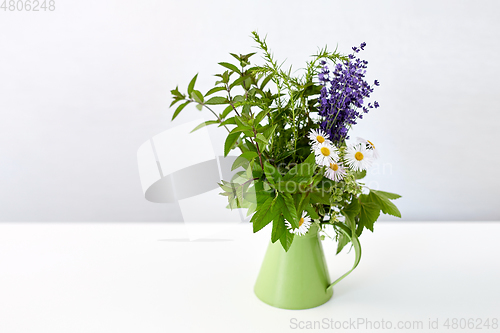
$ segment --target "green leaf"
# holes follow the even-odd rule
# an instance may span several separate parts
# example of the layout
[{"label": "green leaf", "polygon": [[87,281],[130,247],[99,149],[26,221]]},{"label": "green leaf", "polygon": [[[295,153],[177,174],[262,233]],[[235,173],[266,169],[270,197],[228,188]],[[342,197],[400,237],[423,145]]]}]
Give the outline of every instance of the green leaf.
[{"label": "green leaf", "polygon": [[[223,119],[233,110],[233,106],[232,105],[228,105],[230,106],[227,106],[224,110],[221,115],[222,120]],[[234,121],[234,118],[233,119]]]},{"label": "green leaf", "polygon": [[171,103],[169,107],[171,107],[180,101],[184,100],[182,99],[184,98],[178,98],[176,97]]},{"label": "green leaf", "polygon": [[369,197],[370,198],[372,202],[374,202],[380,206],[380,208],[384,214],[387,214],[392,215],[397,217],[401,217],[401,214],[397,207],[391,202],[389,198],[384,195],[383,195],[381,191],[370,190]]},{"label": "green leaf", "polygon": [[[234,82],[230,84],[230,89],[234,88],[234,87],[243,83],[243,81],[249,76],[240,76],[239,78],[234,81]],[[243,98],[240,100],[236,98],[237,96],[233,99],[236,101],[240,101],[245,99]]]},{"label": "green leaf", "polygon": [[298,183],[293,180],[289,180],[287,181],[280,181],[275,183],[275,188],[279,190],[278,191],[286,193],[290,193],[292,194],[298,192],[300,188],[299,187],[299,183]]},{"label": "green leaf", "polygon": [[297,215],[297,210],[294,201],[292,197],[289,193],[280,193],[279,196],[283,198],[285,204],[282,212],[286,220],[291,224],[293,228],[298,228],[299,226],[298,225],[299,219]]},{"label": "green leaf", "polygon": [[263,81],[260,87],[261,90],[265,89],[264,88],[271,79],[272,79],[273,75],[274,74],[271,74],[267,76]]},{"label": "green leaf", "polygon": [[255,233],[263,228],[272,221],[275,216],[276,212],[273,207],[275,200],[271,197],[266,200],[266,202],[259,207],[257,207],[256,213],[252,216],[251,221],[253,224],[253,232]]},{"label": "green leaf", "polygon": [[330,205],[330,194],[324,191],[314,191],[310,194],[311,198],[311,201],[322,204],[326,205]]},{"label": "green leaf", "polygon": [[305,177],[309,178],[313,175],[315,170],[316,170],[316,165],[314,161],[314,154],[310,154],[306,160],[304,162],[297,165],[290,169],[284,177],[283,180],[290,180],[293,178],[301,177]]},{"label": "green leaf", "polygon": [[233,71],[239,74],[241,74],[240,70],[234,65],[226,62],[221,62],[218,64]]},{"label": "green leaf", "polygon": [[194,128],[190,133],[194,132],[199,129],[206,126],[213,124],[217,124],[220,123],[216,120],[211,120],[203,122]]},{"label": "green leaf", "polygon": [[247,127],[249,126],[245,118],[239,116],[235,116],[236,124],[241,127]]},{"label": "green leaf", "polygon": [[359,223],[368,229],[373,232],[373,226],[375,221],[379,218],[380,214],[380,208],[375,202],[365,201],[364,196],[369,197],[366,195],[361,195],[360,198],[361,199],[360,216]]},{"label": "green leaf", "polygon": [[223,97],[221,97],[215,96],[206,101],[205,104],[210,105],[214,105],[227,104],[228,102],[227,98]]},{"label": "green leaf", "polygon": [[[299,205],[297,205],[297,213],[299,220],[302,215],[302,214],[305,209],[309,204],[309,202],[310,198],[309,193],[302,193],[301,192],[300,197]],[[296,195],[298,195],[297,193]]]},{"label": "green leaf", "polygon": [[261,133],[257,133],[256,136],[256,140],[264,144],[267,144],[268,143],[268,139],[262,134]]},{"label": "green leaf", "polygon": [[294,238],[294,234],[289,232],[290,231],[286,230],[285,231],[280,238],[280,242],[282,245],[285,251],[287,252],[291,246],[292,243]]},{"label": "green leaf", "polygon": [[252,127],[248,126],[238,126],[234,128],[233,128],[230,133],[230,134],[234,134],[234,133],[250,131],[252,130]]},{"label": "green leaf", "polygon": [[361,170],[363,171],[358,171],[354,173],[356,179],[358,180],[363,179],[366,175],[367,171],[365,170]]},{"label": "green leaf", "polygon": [[339,236],[337,246],[336,254],[339,254],[345,246],[346,245],[350,242],[350,238],[348,237],[343,233],[342,232]]},{"label": "green leaf", "polygon": [[318,219],[320,218],[316,211],[315,210],[313,206],[309,205],[305,207],[305,209],[310,217],[313,219]]},{"label": "green leaf", "polygon": [[232,166],[231,171],[234,170],[239,167],[249,163],[252,159],[258,156],[259,155],[255,152],[251,151],[248,151],[244,153],[237,157]]},{"label": "green leaf", "polygon": [[171,120],[174,120],[178,115],[185,107],[186,106],[191,102],[189,101],[186,102],[178,106],[176,110],[173,115]]},{"label": "green leaf", "polygon": [[232,124],[236,125],[234,124],[236,124],[234,117],[230,117],[232,118],[229,118],[223,121],[220,125],[221,126]]},{"label": "green leaf", "polygon": [[195,84],[198,74],[196,74],[192,79],[189,84],[188,87],[188,94],[190,97],[194,89]]},{"label": "green leaf", "polygon": [[376,192],[377,194],[382,195],[392,200],[396,199],[401,198],[401,195],[396,194],[394,193],[388,192],[377,190],[370,190]]},{"label": "green leaf", "polygon": [[178,85],[175,89],[171,90],[171,94],[175,97],[178,98],[182,98],[180,99],[184,98],[184,96],[178,89]]},{"label": "green leaf", "polygon": [[224,157],[226,157],[229,152],[234,146],[240,135],[239,131],[235,133],[229,133],[225,141],[224,148]]},{"label": "green leaf", "polygon": [[201,111],[203,107],[203,105],[201,104],[197,104],[196,107],[199,111]]},{"label": "green leaf", "polygon": [[354,217],[359,214],[361,208],[360,205],[359,200],[355,197],[353,197],[351,202],[348,206],[343,209],[343,214],[349,216],[354,222]]},{"label": "green leaf", "polygon": [[215,87],[211,89],[205,94],[205,97],[217,92],[221,91],[225,91],[227,89],[224,87]]},{"label": "green leaf", "polygon": [[204,99],[203,96],[200,91],[196,90],[193,90],[190,95],[195,101],[199,103],[203,103]]},{"label": "green leaf", "polygon": [[272,234],[271,238],[273,243],[276,242],[282,235],[284,231],[285,233],[286,228],[284,220],[284,218],[281,212],[283,209],[285,205],[284,201],[278,197],[276,197],[273,207],[273,227]]},{"label": "green leaf", "polygon": [[264,118],[264,117],[268,114],[269,110],[264,110],[260,112],[259,112],[255,118],[255,120],[254,124],[259,124]]},{"label": "green leaf", "polygon": [[272,165],[266,161],[264,163],[264,171],[267,179],[270,183],[274,184],[280,181],[281,181],[281,175],[277,169]]}]

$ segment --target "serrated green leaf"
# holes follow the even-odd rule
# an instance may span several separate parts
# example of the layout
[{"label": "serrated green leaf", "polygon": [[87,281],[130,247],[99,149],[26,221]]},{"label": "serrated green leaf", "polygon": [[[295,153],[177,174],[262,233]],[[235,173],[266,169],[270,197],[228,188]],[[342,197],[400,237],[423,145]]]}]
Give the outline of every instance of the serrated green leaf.
[{"label": "serrated green leaf", "polygon": [[222,120],[223,119],[233,110],[233,106],[232,105],[228,105],[230,106],[227,106],[224,110],[221,115]]},{"label": "serrated green leaf", "polygon": [[186,106],[191,102],[189,101],[186,102],[178,106],[176,110],[173,115],[171,120],[174,120],[178,115],[185,107]]},{"label": "serrated green leaf", "polygon": [[277,169],[272,165],[266,161],[264,163],[264,172],[268,181],[273,184],[277,183],[277,182],[281,181],[281,175]]},{"label": "serrated green leaf", "polygon": [[227,104],[228,102],[227,98],[223,97],[221,97],[215,96],[206,101],[205,104],[210,105],[216,105]]},{"label": "serrated green leaf", "polygon": [[300,177],[307,177],[307,178],[311,177],[316,169],[316,165],[314,162],[314,154],[310,154],[309,156],[304,162],[297,165],[290,169],[284,177],[283,180],[289,180]]},{"label": "serrated green leaf", "polygon": [[[245,77],[241,76],[232,83],[230,85],[230,89],[231,89],[238,85],[242,84],[243,80],[244,82]],[[240,101],[244,100],[243,96],[240,100],[238,100],[236,98],[237,97],[239,96],[235,96],[235,101],[237,102],[241,102]]]},{"label": "serrated green leaf", "polygon": [[313,219],[318,219],[320,218],[313,206],[309,205],[308,204],[305,208],[305,209],[310,217]]},{"label": "serrated green leaf", "polygon": [[300,188],[299,187],[299,183],[294,181],[295,180],[290,180],[286,181],[280,181],[275,183],[275,188],[280,192],[293,194],[298,192]]},{"label": "serrated green leaf", "polygon": [[233,71],[239,74],[241,74],[240,70],[234,65],[226,62],[221,62],[218,64]]},{"label": "serrated green leaf", "polygon": [[267,144],[268,143],[268,139],[262,134],[261,133],[257,133],[256,136],[256,140],[264,144]]},{"label": "serrated green leaf", "polygon": [[178,89],[178,85],[175,89],[171,90],[171,94],[175,97],[178,98],[182,98],[180,99],[184,98],[184,96]]},{"label": "serrated green leaf", "polygon": [[292,197],[289,193],[280,193],[279,196],[282,196],[283,199],[285,204],[282,212],[286,220],[291,224],[293,228],[298,228],[299,226],[298,225],[299,219],[297,215],[297,210],[294,201]]},{"label": "serrated green leaf", "polygon": [[383,213],[386,214],[392,215],[397,217],[401,217],[401,214],[397,207],[391,202],[389,198],[388,198],[380,192],[374,190],[370,190],[369,197],[372,201],[379,205]]},{"label": "serrated green leaf", "polygon": [[262,206],[258,206],[256,213],[252,217],[251,221],[253,224],[253,232],[255,233],[263,228],[272,221],[275,216],[276,212],[273,208],[275,201],[274,199],[270,197],[266,201]]},{"label": "serrated green leaf", "polygon": [[255,122],[253,123],[258,124],[259,124],[269,112],[271,110],[267,109],[269,110],[263,110],[257,114],[257,116],[255,118]]},{"label": "serrated green leaf", "polygon": [[236,116],[234,117],[237,125],[241,127],[249,127],[248,123],[247,123],[246,119],[243,119],[245,118],[238,116]]},{"label": "serrated green leaf", "polygon": [[182,99],[184,98],[178,98],[176,97],[171,103],[169,107],[169,108],[171,107],[180,101],[184,100]]},{"label": "serrated green leaf", "polygon": [[223,121],[220,125],[221,126],[233,124],[235,125],[236,123],[234,119],[234,117],[230,117],[232,118],[229,118]]},{"label": "serrated green leaf", "polygon": [[359,223],[361,224],[368,229],[373,232],[373,226],[375,221],[379,218],[380,214],[380,208],[376,203],[372,202],[367,202],[362,199],[361,201],[360,214]]},{"label": "serrated green leaf", "polygon": [[358,215],[360,211],[360,204],[358,198],[354,197],[353,196],[351,203],[343,209],[343,214],[349,216],[353,221],[354,219],[354,217]]},{"label": "serrated green leaf", "polygon": [[195,83],[197,79],[198,74],[196,74],[192,79],[189,84],[188,87],[188,94],[190,97],[194,89]]},{"label": "serrated green leaf", "polygon": [[212,124],[216,124],[220,123],[216,120],[211,120],[203,122],[194,128],[190,133],[194,132],[199,129]]},{"label": "serrated green leaf", "polygon": [[236,126],[238,127],[233,128],[230,133],[231,134],[235,133],[251,131],[252,129],[252,127],[248,126]]},{"label": "serrated green leaf", "polygon": [[217,92],[221,91],[225,91],[227,89],[224,87],[215,87],[211,89],[205,94],[205,97]]},{"label": "serrated green leaf", "polygon": [[399,195],[394,193],[388,192],[377,190],[370,190],[376,192],[377,194],[382,195],[388,198],[389,199],[394,200],[402,197]]},{"label": "serrated green leaf", "polygon": [[274,243],[279,239],[280,239],[284,232],[287,232],[287,229],[285,225],[284,218],[282,214],[278,214],[273,220],[273,226],[271,238],[272,243]]},{"label": "serrated green leaf", "polygon": [[289,250],[292,244],[294,238],[294,234],[289,232],[287,229],[282,235],[280,238],[280,242],[286,252]]},{"label": "serrated green leaf", "polygon": [[252,151],[247,151],[249,152],[246,152],[237,157],[232,166],[231,171],[241,166],[245,167],[245,163],[247,166],[249,162],[254,158],[258,156],[258,154]]},{"label": "serrated green leaf", "polygon": [[224,148],[224,157],[226,157],[229,152],[234,146],[240,135],[239,131],[235,133],[229,133],[225,141]]},{"label": "serrated green leaf", "polygon": [[196,90],[193,90],[190,95],[195,101],[199,103],[203,103],[204,99],[203,96],[200,91]]},{"label": "serrated green leaf", "polygon": [[330,195],[328,192],[322,191],[314,191],[310,194],[311,198],[311,201],[315,203],[318,203],[326,205],[330,205]]}]

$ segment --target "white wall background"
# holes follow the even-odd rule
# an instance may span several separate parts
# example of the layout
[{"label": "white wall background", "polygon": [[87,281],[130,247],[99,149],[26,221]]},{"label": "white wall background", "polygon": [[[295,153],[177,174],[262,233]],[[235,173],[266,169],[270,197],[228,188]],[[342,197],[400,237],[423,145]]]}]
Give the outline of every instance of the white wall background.
[{"label": "white wall background", "polygon": [[171,221],[180,219],[178,206],[148,203],[143,197],[137,169],[136,150],[147,139],[171,126],[185,122],[199,115],[193,106],[171,125],[170,90],[178,84],[184,90],[192,76],[199,71],[198,87],[206,91],[214,81],[213,74],[219,71],[217,62],[231,60],[229,52],[241,53],[252,52],[251,30],[268,35],[268,42],[278,59],[286,59],[297,68],[320,46],[339,47],[339,51],[350,52],[350,47],[365,41],[368,48],[361,55],[369,61],[368,78],[380,80],[381,85],[373,95],[382,105],[360,122],[352,136],[360,135],[375,142],[382,155],[379,169],[374,169],[368,179],[370,185],[402,194],[398,204],[405,220],[500,220],[498,166],[500,162],[498,125],[500,118],[498,102],[500,67],[498,63],[500,33],[500,3],[495,1],[206,1],[104,0],[70,1],[57,0],[54,12],[0,12],[0,221]]}]

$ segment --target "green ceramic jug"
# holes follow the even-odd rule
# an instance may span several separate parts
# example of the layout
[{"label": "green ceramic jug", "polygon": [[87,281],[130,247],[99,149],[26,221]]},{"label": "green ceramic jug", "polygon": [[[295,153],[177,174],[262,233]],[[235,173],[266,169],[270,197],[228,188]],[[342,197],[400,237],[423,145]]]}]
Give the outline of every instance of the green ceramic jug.
[{"label": "green ceramic jug", "polygon": [[307,233],[302,236],[295,236],[292,245],[286,253],[279,241],[269,244],[254,288],[255,295],[265,303],[275,307],[286,309],[305,309],[318,306],[328,301],[333,295],[333,286],[350,272],[346,273],[342,277],[331,283],[321,242],[319,238],[317,225],[313,224]]}]

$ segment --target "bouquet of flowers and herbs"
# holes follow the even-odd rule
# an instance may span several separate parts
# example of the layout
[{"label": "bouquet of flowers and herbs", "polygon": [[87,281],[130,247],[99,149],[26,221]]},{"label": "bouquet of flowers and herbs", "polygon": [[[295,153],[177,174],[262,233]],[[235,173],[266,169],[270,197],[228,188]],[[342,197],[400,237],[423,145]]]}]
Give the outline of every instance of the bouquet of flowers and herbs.
[{"label": "bouquet of flowers and herbs", "polygon": [[286,251],[291,247],[294,237],[305,235],[312,224],[317,224],[325,237],[327,227],[334,229],[338,254],[350,241],[356,250],[356,267],[360,254],[359,237],[365,228],[373,231],[374,223],[381,213],[401,217],[400,212],[391,201],[400,197],[396,194],[367,188],[360,180],[366,175],[366,171],[378,156],[378,150],[372,142],[359,138],[352,142],[348,135],[349,129],[368,112],[379,107],[378,102],[366,103],[378,82],[369,83],[364,79],[368,62],[357,57],[358,53],[366,47],[365,43],[353,48],[353,53],[346,56],[323,48],[307,62],[301,76],[293,76],[291,68],[285,71],[269,50],[265,40],[253,31],[252,36],[263,55],[264,65],[251,66],[250,59],[255,53],[243,55],[231,54],[236,60],[235,64],[221,62],[224,72],[214,75],[219,78],[214,87],[204,94],[195,89],[196,75],[189,84],[186,94],[181,93],[177,88],[171,91],[174,100],[171,105],[181,103],[174,112],[172,120],[189,104],[194,103],[199,110],[205,107],[216,117],[199,125],[194,130],[213,124],[226,128],[228,132],[224,147],[224,155],[237,148],[240,152],[233,165],[233,169],[241,168],[230,181],[221,181],[222,195],[227,196],[230,208],[247,208],[255,233],[272,222],[271,239],[273,243],[279,240]]}]

